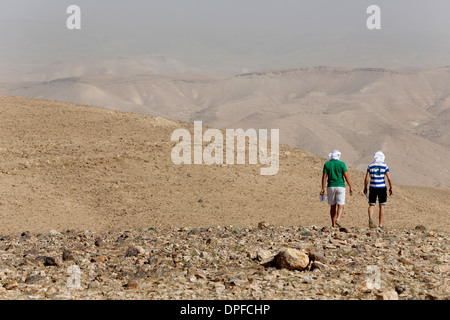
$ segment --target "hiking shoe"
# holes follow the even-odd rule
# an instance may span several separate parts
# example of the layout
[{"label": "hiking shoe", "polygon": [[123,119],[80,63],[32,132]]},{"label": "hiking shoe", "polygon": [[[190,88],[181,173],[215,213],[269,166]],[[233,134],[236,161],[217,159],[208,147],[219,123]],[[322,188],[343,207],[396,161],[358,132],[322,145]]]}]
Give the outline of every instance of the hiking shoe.
[{"label": "hiking shoe", "polygon": [[369,228],[376,228],[376,226],[371,218],[370,220],[369,218]]},{"label": "hiking shoe", "polygon": [[339,222],[341,221],[336,220],[335,223],[337,227],[341,228],[344,226]]}]

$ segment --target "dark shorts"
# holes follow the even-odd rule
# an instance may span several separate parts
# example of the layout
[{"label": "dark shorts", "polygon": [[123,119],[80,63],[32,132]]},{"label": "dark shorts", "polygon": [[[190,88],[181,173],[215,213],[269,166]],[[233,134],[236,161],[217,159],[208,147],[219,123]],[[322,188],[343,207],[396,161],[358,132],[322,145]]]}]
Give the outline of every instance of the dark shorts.
[{"label": "dark shorts", "polygon": [[387,188],[370,188],[369,191],[369,204],[371,205],[375,205],[376,203],[377,198],[380,205],[385,205],[387,201]]}]

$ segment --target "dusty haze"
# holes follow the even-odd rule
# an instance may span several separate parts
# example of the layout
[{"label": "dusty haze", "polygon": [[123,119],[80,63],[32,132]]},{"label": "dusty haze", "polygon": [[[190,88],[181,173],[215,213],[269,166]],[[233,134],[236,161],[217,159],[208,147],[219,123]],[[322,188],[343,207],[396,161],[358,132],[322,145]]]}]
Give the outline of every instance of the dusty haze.
[{"label": "dusty haze", "polygon": [[0,5],[0,94],[66,101],[146,114],[190,122],[201,119],[209,126],[224,128],[280,128],[281,142],[324,157],[333,149],[341,149],[345,162],[363,172],[375,151],[385,151],[396,184],[450,187],[449,158],[449,90],[450,24],[448,17],[450,2],[442,0],[426,3],[422,1],[376,1],[381,9],[381,30],[368,31],[366,10],[372,1],[262,1],[103,1],[77,1],[82,13],[82,30],[71,31],[66,28],[66,10],[72,1],[40,0],[1,0]]},{"label": "dusty haze", "polygon": [[[0,65],[2,78],[5,74],[16,76],[27,74],[34,67],[94,58],[108,58],[122,56],[161,55],[174,59],[199,70],[204,74],[218,74],[233,75],[237,73],[321,65],[357,67],[375,67],[395,69],[427,69],[450,65],[449,21],[450,3],[444,0],[435,0],[430,3],[418,0],[379,1],[360,0],[334,1],[330,0],[310,1],[289,0],[280,2],[275,0],[221,1],[196,0],[187,2],[182,0],[162,1],[119,0],[75,1],[81,7],[81,30],[71,31],[66,28],[66,8],[74,2],[63,0],[1,0],[0,5]],[[371,31],[366,28],[367,8],[375,3],[381,7],[381,30]]]}]

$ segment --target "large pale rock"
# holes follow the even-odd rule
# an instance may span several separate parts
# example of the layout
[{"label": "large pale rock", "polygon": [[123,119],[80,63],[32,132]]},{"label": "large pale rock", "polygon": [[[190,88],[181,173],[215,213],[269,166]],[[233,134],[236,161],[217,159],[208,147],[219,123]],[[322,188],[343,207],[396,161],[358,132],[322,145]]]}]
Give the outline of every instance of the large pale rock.
[{"label": "large pale rock", "polygon": [[304,270],[308,266],[310,261],[308,256],[305,252],[297,250],[298,249],[289,248],[279,252],[274,258],[273,262],[276,267],[289,269],[292,270],[296,269],[297,270]]}]

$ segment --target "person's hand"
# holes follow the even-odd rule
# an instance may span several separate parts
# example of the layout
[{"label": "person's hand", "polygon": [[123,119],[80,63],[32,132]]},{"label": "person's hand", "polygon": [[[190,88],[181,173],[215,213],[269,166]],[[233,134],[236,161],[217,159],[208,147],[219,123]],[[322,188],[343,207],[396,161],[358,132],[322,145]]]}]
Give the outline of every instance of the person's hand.
[{"label": "person's hand", "polygon": [[323,188],[320,193],[321,196],[323,196],[325,191]]},{"label": "person's hand", "polygon": [[353,190],[351,186],[350,188],[350,196],[354,195],[353,194]]},{"label": "person's hand", "polygon": [[393,190],[391,186],[389,189],[389,195],[392,196],[393,194]]},{"label": "person's hand", "polygon": [[366,195],[367,195],[367,187],[365,187],[363,191],[363,194]]}]

